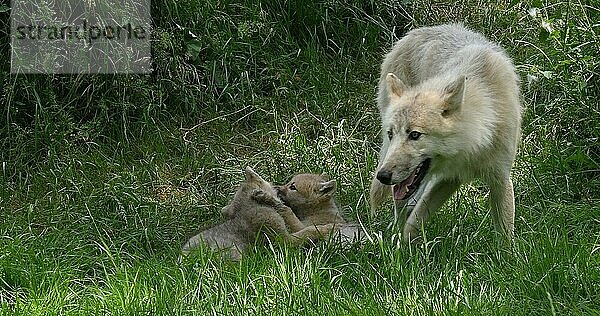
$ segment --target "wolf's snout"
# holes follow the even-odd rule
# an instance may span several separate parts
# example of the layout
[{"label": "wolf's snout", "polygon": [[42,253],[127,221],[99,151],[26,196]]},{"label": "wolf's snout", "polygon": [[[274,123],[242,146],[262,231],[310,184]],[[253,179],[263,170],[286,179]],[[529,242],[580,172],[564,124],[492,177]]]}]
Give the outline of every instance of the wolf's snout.
[{"label": "wolf's snout", "polygon": [[275,189],[276,194],[279,199],[282,199],[285,195],[283,191],[283,187],[279,186],[273,186],[274,191]]},{"label": "wolf's snout", "polygon": [[391,185],[392,183],[392,172],[386,170],[382,170],[378,172],[376,178],[382,183],[387,185]]}]

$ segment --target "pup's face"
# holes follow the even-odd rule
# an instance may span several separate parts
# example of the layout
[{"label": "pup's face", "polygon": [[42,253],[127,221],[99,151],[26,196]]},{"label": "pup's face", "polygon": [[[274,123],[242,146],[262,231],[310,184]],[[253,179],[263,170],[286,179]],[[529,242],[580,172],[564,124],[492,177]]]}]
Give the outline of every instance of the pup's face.
[{"label": "pup's face", "polygon": [[279,196],[282,201],[292,209],[303,209],[310,206],[319,204],[332,199],[336,189],[336,184],[335,180],[328,181],[324,176],[316,174],[298,174],[292,178],[290,182],[283,186],[276,187]]}]

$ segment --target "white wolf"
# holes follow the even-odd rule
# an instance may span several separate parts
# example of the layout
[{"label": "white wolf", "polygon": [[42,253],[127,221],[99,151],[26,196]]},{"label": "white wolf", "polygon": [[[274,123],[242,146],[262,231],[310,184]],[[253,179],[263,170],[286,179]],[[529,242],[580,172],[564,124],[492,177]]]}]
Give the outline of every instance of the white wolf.
[{"label": "white wolf", "polygon": [[370,198],[372,211],[376,209],[392,191],[396,207],[395,219],[403,226],[403,237],[407,242],[419,239],[421,224],[451,196],[461,185],[479,177],[489,186],[492,215],[496,229],[512,240],[514,228],[514,194],[510,174],[520,136],[521,113],[519,83],[513,64],[502,48],[461,25],[453,24],[415,29],[396,43],[391,52],[386,55],[382,65],[377,100],[382,123],[383,142],[378,165],[371,187]]}]

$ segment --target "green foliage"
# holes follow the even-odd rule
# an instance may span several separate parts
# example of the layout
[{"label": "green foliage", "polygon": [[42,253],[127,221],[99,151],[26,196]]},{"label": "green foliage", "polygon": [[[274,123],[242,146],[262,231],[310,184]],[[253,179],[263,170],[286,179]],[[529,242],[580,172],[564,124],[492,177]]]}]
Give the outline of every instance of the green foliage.
[{"label": "green foliage", "polygon": [[[154,74],[148,75],[9,75],[9,41],[0,41],[0,99],[0,315],[95,314],[377,314],[510,315],[597,314],[600,309],[600,231],[598,227],[600,172],[598,81],[599,5],[593,1],[407,1],[258,1],[152,1]],[[377,161],[380,125],[374,99],[382,56],[407,29],[459,20],[504,46],[514,60],[522,81],[524,111],[523,140],[513,174],[517,199],[516,239],[513,248],[497,243],[485,203],[486,190],[475,183],[461,190],[426,226],[424,247],[405,246],[387,226],[392,216],[387,210],[371,216],[367,207],[368,185]],[[339,202],[348,219],[359,220],[381,236],[363,247],[324,245],[314,249],[258,249],[240,264],[228,263],[206,249],[178,263],[180,245],[199,228],[220,221],[220,209],[229,199],[247,164],[275,183],[282,183],[298,172],[325,172],[337,180]],[[8,19],[9,10],[0,5],[0,24]]]}]

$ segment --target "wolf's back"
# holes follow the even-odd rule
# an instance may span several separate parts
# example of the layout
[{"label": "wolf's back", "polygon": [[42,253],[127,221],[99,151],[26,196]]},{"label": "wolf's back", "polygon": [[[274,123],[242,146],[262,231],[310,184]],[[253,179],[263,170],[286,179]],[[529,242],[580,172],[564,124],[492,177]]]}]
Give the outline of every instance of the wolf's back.
[{"label": "wolf's back", "polygon": [[416,29],[409,32],[395,44],[392,50],[386,56],[382,65],[380,81],[383,85],[386,74],[391,72],[397,75],[403,83],[413,86],[427,79],[435,76],[448,67],[448,62],[462,53],[465,48],[470,46],[505,54],[501,47],[489,41],[481,35],[470,30],[459,24],[449,24]]}]

